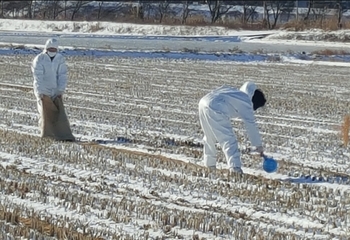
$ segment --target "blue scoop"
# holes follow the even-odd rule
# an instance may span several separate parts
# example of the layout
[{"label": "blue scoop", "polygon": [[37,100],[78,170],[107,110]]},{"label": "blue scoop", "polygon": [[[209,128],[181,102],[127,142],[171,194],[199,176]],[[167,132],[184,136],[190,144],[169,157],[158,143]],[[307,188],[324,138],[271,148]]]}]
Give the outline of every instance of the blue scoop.
[{"label": "blue scoop", "polygon": [[263,156],[263,168],[265,172],[270,173],[275,172],[277,170],[278,164],[276,160],[275,160],[271,157]]}]

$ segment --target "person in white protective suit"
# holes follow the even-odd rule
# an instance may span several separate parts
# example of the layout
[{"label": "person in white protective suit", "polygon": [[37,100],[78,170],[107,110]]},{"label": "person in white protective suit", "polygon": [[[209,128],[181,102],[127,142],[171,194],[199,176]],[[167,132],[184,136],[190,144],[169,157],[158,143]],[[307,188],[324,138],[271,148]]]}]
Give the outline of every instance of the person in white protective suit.
[{"label": "person in white protective suit", "polygon": [[58,53],[58,40],[54,38],[50,38],[46,42],[44,50],[34,58],[31,68],[34,80],[33,85],[34,93],[37,100],[37,106],[39,114],[39,125],[41,129],[41,137],[51,137],[57,140],[74,141],[75,139],[71,132],[68,120],[63,106],[62,97],[65,92],[67,84],[67,72],[68,70],[64,56]]},{"label": "person in white protective suit", "polygon": [[263,155],[263,151],[262,142],[257,125],[255,120],[254,111],[265,105],[266,101],[265,97],[262,91],[256,87],[256,84],[252,82],[247,82],[239,89],[224,85],[212,91],[203,97],[199,102],[199,117],[201,126],[204,133],[203,144],[203,159],[205,166],[211,169],[216,169],[216,142],[219,143],[223,151],[231,172],[243,173],[241,166],[240,152],[238,148],[237,138],[234,133],[230,120],[232,118],[241,118],[243,121],[251,144],[256,147],[256,151]]}]

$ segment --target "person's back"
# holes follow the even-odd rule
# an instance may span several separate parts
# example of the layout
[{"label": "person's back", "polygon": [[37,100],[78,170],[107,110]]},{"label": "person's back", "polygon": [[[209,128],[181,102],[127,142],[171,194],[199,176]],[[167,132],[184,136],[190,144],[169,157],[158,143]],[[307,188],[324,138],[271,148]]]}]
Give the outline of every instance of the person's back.
[{"label": "person's back", "polygon": [[249,108],[252,104],[251,100],[247,94],[239,89],[235,88],[225,85],[215,89],[206,95],[200,100],[200,104],[208,107],[215,111],[219,112],[225,115],[230,118],[236,118],[241,116],[240,111],[243,105],[244,108]]}]

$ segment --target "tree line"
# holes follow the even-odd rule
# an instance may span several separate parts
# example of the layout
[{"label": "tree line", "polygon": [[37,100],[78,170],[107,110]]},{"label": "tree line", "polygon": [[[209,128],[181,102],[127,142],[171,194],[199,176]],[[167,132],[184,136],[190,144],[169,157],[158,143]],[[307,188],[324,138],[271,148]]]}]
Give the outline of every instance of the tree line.
[{"label": "tree line", "polygon": [[[309,0],[305,1],[299,0],[285,1],[281,0],[267,1],[249,1],[245,0],[237,1],[210,0],[194,1],[104,1],[95,1],[41,0],[15,1],[7,0],[1,0],[0,8],[0,18],[12,18],[50,20],[67,20],[72,21],[76,20],[99,21],[126,21],[162,23],[174,23],[187,24],[191,23],[188,19],[197,19],[198,23],[201,21],[208,24],[227,23],[231,21],[238,22],[243,25],[248,24],[252,24],[262,21],[265,26],[270,29],[275,28],[278,23],[283,18],[286,23],[291,19],[296,19],[299,21],[307,21],[329,17],[330,13],[332,17],[337,19],[337,23],[340,29],[342,27],[343,15],[350,7],[350,1],[344,0]],[[300,12],[295,9],[302,8],[307,11]],[[259,7],[263,11],[256,11]],[[240,6],[239,11],[237,7]]]}]

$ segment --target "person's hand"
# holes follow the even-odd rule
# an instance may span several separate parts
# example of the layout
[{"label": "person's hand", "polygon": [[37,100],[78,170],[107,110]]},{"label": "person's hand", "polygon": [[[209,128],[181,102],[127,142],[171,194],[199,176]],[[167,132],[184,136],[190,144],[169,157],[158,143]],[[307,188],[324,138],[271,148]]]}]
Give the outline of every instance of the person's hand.
[{"label": "person's hand", "polygon": [[264,156],[264,150],[262,146],[258,146],[257,148],[256,146],[256,152],[257,152],[261,155],[259,156]]},{"label": "person's hand", "polygon": [[55,98],[62,98],[63,92],[59,91],[59,93],[58,91]]}]

